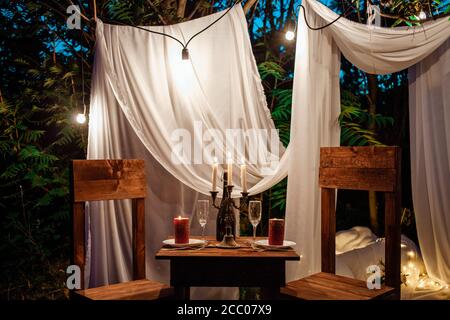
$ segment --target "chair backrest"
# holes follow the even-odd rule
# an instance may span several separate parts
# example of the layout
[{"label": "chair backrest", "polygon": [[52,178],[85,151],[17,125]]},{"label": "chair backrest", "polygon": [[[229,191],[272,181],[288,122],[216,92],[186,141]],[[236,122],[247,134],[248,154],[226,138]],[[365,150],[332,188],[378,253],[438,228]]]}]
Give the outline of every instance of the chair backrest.
[{"label": "chair backrest", "polygon": [[400,291],[400,253],[401,231],[400,227],[401,205],[401,149],[397,147],[327,147],[320,150],[320,158],[319,181],[321,193],[322,241],[321,245],[322,255],[322,272],[335,273],[335,247],[336,219],[335,206],[336,202],[335,189],[344,189],[377,191],[385,193],[385,284]]},{"label": "chair backrest", "polygon": [[133,279],[145,279],[145,199],[147,190],[145,174],[145,164],[143,160],[73,160],[70,167],[71,179],[71,186],[70,184],[72,207],[72,264],[78,265],[81,270],[81,287],[85,289],[84,278],[84,271],[86,255],[85,250],[85,201],[91,201],[116,200],[125,199],[132,199],[132,235],[133,269]]}]

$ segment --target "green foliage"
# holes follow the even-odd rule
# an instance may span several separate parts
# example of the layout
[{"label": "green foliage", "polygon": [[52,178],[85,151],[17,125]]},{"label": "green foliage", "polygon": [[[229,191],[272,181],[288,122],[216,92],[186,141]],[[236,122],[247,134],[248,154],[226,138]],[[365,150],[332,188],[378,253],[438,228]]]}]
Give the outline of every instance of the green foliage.
[{"label": "green foliage", "polygon": [[[274,123],[279,132],[279,136],[281,141],[285,147],[289,144],[290,138],[290,130],[292,99],[292,77],[288,76],[287,72],[280,61],[274,61],[269,54],[269,60],[261,62],[258,66],[259,73],[264,85],[266,94],[268,96],[270,105],[269,106]],[[282,181],[263,194],[270,200],[269,216],[284,216],[286,204],[287,179],[283,179]]]},{"label": "green foliage", "polygon": [[280,80],[284,79],[286,72],[281,65],[273,61],[264,61],[258,65],[258,71],[259,69],[260,76],[263,81],[271,77],[275,79]]},{"label": "green foliage", "polygon": [[60,155],[52,152],[52,150],[41,146],[46,130],[33,129],[33,120],[39,112],[34,108],[27,110],[20,102],[15,105],[11,105],[4,101],[0,105],[1,114],[0,139],[2,162],[0,169],[0,206],[2,214],[1,219],[1,240],[0,251],[2,255],[8,254],[8,259],[2,259],[2,284],[11,281],[10,277],[19,271],[27,278],[29,273],[37,265],[43,264],[50,266],[50,259],[66,251],[68,242],[66,229],[69,220],[68,211],[68,174],[66,165],[62,165]]},{"label": "green foliage", "polygon": [[291,116],[292,94],[292,89],[275,89],[271,92],[271,96],[275,99],[276,103],[272,112],[272,117],[274,121],[276,127],[279,131],[279,136],[284,146],[288,146],[290,139],[290,124]]},{"label": "green foliage", "polygon": [[287,178],[286,178],[282,180],[282,181],[271,188],[270,198],[271,202],[271,206],[273,209],[277,209],[281,212],[284,212],[286,208],[287,190]]},{"label": "green foliage", "polygon": [[[270,104],[272,118],[279,133],[280,138],[284,146],[289,145],[290,133],[291,107],[292,103],[292,88],[286,85],[292,84],[292,79],[288,77],[286,71],[280,63],[270,60],[262,62],[258,65],[258,69],[265,88],[266,94],[271,98],[271,106]],[[280,84],[284,85],[281,88]]]},{"label": "green foliage", "polygon": [[134,23],[134,12],[133,7],[131,3],[127,1],[120,1],[117,0],[113,1],[106,1],[105,3],[105,7],[109,16],[111,17],[111,19],[130,24]]},{"label": "green foliage", "polygon": [[[2,73],[0,104],[0,254],[8,259],[0,259],[0,298],[21,299],[33,297],[64,298],[64,277],[69,255],[69,200],[68,163],[71,158],[83,158],[86,144],[86,128],[74,124],[74,115],[82,109],[82,91],[89,91],[89,81],[82,87],[80,79],[79,57],[75,54],[67,55],[66,51],[55,52],[54,42],[57,37],[42,21],[54,24],[53,31],[63,32],[50,13],[39,4],[22,1],[15,3],[11,2],[5,9],[8,14],[0,13],[1,33],[8,37],[0,37],[1,45],[0,69]],[[64,36],[67,43],[74,45],[79,38],[79,30],[76,34],[67,32]],[[47,20],[34,21],[37,15]]]},{"label": "green foliage", "polygon": [[377,128],[384,128],[388,126],[392,126],[395,120],[391,117],[384,116],[380,114],[373,115],[361,107],[361,103],[358,97],[347,91],[343,91],[341,97],[341,113],[339,117],[339,121],[341,128],[341,145],[357,146],[378,145],[384,145],[377,139],[376,130],[368,129],[369,127],[374,126]]},{"label": "green foliage", "polygon": [[[427,19],[431,18],[435,16],[448,13],[450,9],[450,2],[447,0],[378,0],[372,0],[371,2],[380,7],[384,20],[383,24],[393,27],[400,26],[419,26],[423,23],[419,18],[420,13],[423,12],[427,15]],[[367,2],[359,0],[353,0],[343,2],[339,1],[332,1],[332,7],[339,10],[346,6],[348,10],[351,6],[356,12],[356,16],[360,23],[364,23],[365,19]],[[354,11],[350,16],[354,16]]]}]

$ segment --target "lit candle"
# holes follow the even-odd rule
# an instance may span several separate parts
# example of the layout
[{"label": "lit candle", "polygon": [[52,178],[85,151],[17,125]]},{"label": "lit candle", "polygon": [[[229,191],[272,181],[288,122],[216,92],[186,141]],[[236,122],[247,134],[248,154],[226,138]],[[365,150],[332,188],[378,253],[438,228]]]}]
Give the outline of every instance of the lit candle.
[{"label": "lit candle", "polygon": [[247,171],[247,167],[245,163],[245,158],[242,158],[241,171],[241,178],[242,192],[245,193],[247,192],[247,177],[246,179]]},{"label": "lit candle", "polygon": [[232,186],[233,184],[233,174],[232,170],[233,166],[233,161],[230,155],[228,157],[228,185]]},{"label": "lit candle", "polygon": [[274,219],[269,219],[269,237],[268,241],[269,245],[283,245],[284,239],[284,219],[280,219],[272,218]]},{"label": "lit candle", "polygon": [[189,243],[189,218],[187,218],[179,216],[179,217],[173,219],[174,229],[175,243],[178,244]]},{"label": "lit candle", "polygon": [[212,191],[215,192],[217,188],[217,171],[218,169],[217,158],[214,158],[214,162],[212,166]]}]

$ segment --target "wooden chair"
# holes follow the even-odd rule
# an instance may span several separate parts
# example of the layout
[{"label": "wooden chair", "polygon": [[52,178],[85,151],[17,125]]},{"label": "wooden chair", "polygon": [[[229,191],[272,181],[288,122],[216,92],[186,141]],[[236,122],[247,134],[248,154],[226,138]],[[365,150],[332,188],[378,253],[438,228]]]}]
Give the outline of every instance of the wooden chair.
[{"label": "wooden chair", "polygon": [[[308,300],[357,300],[380,299],[398,299],[400,294],[400,242],[401,232],[400,228],[401,184],[401,149],[397,147],[330,147],[320,149],[320,162],[319,181],[321,189],[321,224],[322,230],[321,255],[322,259],[321,266],[322,272],[288,283],[281,291],[283,295],[293,298]],[[335,189],[371,190],[385,193],[385,284],[379,289],[367,289],[367,282],[335,275],[335,236],[336,232],[335,197]]]},{"label": "wooden chair", "polygon": [[[71,164],[71,187],[73,232],[72,241],[73,246],[72,263],[79,266],[81,270],[81,290],[73,291],[72,298],[83,298],[97,300],[129,300],[133,299],[150,300],[172,296],[172,289],[166,285],[158,282],[146,279],[145,268],[145,202],[146,192],[145,165],[143,160],[74,160]],[[85,252],[85,201],[119,200],[119,199],[132,199],[132,241],[133,263],[133,281],[86,289],[84,282]]]}]

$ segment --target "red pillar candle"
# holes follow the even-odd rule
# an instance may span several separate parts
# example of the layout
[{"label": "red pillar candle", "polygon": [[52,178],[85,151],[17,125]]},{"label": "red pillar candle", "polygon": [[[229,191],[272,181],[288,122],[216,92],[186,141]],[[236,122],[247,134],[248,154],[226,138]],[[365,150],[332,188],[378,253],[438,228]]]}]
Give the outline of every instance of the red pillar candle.
[{"label": "red pillar candle", "polygon": [[284,237],[284,219],[280,219],[272,218],[274,219],[269,219],[269,236],[268,241],[269,245],[283,245]]},{"label": "red pillar candle", "polygon": [[178,244],[182,244],[189,243],[189,218],[187,218],[179,216],[179,217],[173,219],[174,229],[175,243]]}]

